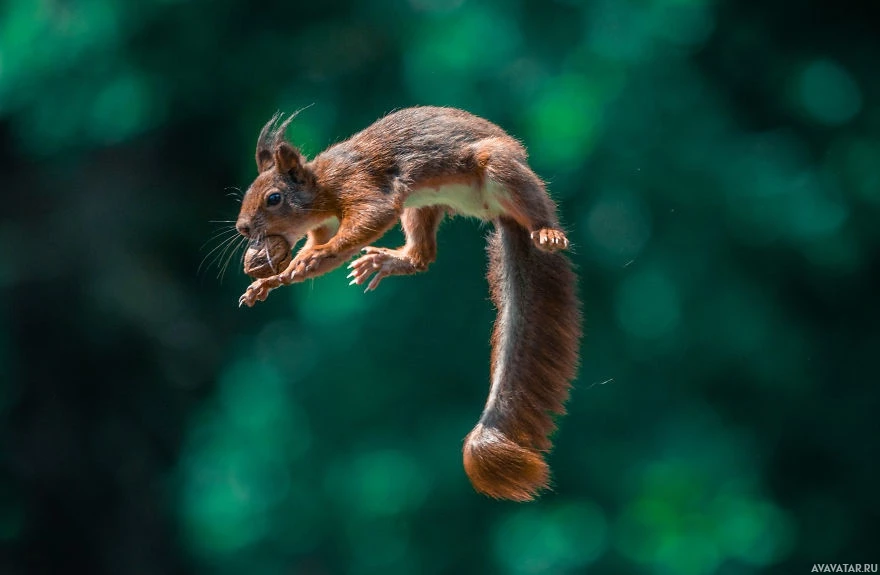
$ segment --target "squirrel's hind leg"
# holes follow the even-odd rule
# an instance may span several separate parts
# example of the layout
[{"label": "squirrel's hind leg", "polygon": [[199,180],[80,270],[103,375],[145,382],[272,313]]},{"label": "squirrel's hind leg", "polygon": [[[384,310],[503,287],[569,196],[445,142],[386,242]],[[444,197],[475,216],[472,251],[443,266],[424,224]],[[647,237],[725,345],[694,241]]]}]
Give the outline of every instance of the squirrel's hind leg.
[{"label": "squirrel's hind leg", "polygon": [[350,285],[361,285],[373,276],[365,291],[374,290],[385,277],[397,275],[410,275],[425,271],[436,258],[437,249],[436,240],[436,233],[446,211],[443,206],[429,206],[418,208],[408,208],[403,211],[401,222],[406,238],[406,244],[398,249],[367,247],[362,250],[367,253],[348,265],[352,271],[348,277],[353,278]]},{"label": "squirrel's hind leg", "polygon": [[473,144],[474,158],[478,167],[482,170],[484,178],[501,186],[507,192],[496,199],[507,215],[527,230],[535,246],[544,251],[553,252],[568,248],[569,242],[564,232],[559,225],[555,204],[550,197],[543,182],[527,165],[525,153],[519,145],[498,138],[490,138]]}]

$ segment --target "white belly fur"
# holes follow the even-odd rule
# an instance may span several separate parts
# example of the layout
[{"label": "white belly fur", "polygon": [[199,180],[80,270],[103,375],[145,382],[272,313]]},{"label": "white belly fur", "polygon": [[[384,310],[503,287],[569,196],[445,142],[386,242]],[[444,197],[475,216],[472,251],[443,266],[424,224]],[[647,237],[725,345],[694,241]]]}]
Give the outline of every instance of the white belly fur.
[{"label": "white belly fur", "polygon": [[414,208],[437,205],[447,206],[459,214],[489,220],[494,218],[505,212],[499,200],[509,197],[507,190],[499,184],[488,179],[484,185],[474,184],[448,184],[437,187],[416,188],[406,199],[404,206]]}]

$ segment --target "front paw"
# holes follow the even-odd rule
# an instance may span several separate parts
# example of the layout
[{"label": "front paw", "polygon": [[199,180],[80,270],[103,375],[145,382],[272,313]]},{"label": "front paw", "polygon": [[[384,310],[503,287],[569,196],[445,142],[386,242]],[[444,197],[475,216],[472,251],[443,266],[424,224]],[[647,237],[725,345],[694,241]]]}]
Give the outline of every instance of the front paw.
[{"label": "front paw", "polygon": [[320,250],[311,250],[307,252],[298,254],[294,260],[285,271],[278,276],[283,284],[288,284],[302,281],[323,274],[331,264],[334,257],[331,253]]},{"label": "front paw", "polygon": [[276,275],[266,278],[262,278],[255,281],[248,287],[246,291],[239,299],[239,307],[243,306],[252,307],[258,301],[265,301],[270,291],[275,288],[284,283],[280,275]]},{"label": "front paw", "polygon": [[376,289],[383,279],[390,276],[399,275],[413,274],[424,269],[419,267],[399,250],[394,250],[386,248],[367,247],[362,250],[366,254],[351,263],[348,268],[352,270],[348,277],[352,279],[349,285],[362,285],[372,276],[371,280],[365,289],[365,293]]}]

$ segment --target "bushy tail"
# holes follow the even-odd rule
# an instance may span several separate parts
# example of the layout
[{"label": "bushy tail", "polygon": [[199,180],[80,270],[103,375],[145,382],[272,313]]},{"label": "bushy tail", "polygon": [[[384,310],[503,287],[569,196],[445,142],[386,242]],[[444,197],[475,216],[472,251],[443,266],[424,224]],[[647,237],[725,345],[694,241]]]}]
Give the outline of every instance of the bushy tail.
[{"label": "bushy tail", "polygon": [[581,329],[580,304],[576,294],[576,278],[567,256],[542,251],[535,247],[528,232],[512,220],[502,218],[496,222],[496,229],[488,247],[490,263],[488,277],[493,301],[498,311],[492,339],[492,371],[489,397],[479,422],[466,438],[463,451],[465,470],[476,490],[494,498],[524,501],[533,499],[549,483],[549,469],[542,454],[552,447],[550,436],[555,429],[553,416],[563,414],[570,384],[576,373]]}]

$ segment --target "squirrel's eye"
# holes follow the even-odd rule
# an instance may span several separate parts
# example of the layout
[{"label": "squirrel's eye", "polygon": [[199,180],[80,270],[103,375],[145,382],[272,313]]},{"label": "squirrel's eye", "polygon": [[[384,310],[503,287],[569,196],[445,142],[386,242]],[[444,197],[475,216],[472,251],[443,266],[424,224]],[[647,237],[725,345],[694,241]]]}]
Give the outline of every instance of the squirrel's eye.
[{"label": "squirrel's eye", "polygon": [[266,204],[271,207],[279,205],[281,203],[282,197],[280,193],[275,192],[268,195],[266,199]]}]

